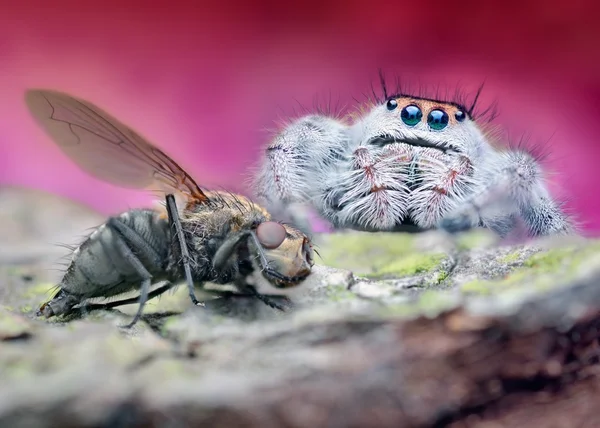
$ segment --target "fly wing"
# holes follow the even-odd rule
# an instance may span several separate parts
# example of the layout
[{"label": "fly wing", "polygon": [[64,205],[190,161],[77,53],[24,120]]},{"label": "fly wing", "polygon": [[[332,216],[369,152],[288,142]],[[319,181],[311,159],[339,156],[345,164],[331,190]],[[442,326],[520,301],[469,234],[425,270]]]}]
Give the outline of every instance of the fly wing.
[{"label": "fly wing", "polygon": [[175,194],[184,194],[186,198],[201,203],[208,203],[209,199],[190,176],[173,160],[130,128],[92,103],[71,96],[67,94],[50,90],[32,89],[26,91],[25,101],[33,117],[61,149],[69,157],[83,170],[94,177],[123,188],[150,189]]}]

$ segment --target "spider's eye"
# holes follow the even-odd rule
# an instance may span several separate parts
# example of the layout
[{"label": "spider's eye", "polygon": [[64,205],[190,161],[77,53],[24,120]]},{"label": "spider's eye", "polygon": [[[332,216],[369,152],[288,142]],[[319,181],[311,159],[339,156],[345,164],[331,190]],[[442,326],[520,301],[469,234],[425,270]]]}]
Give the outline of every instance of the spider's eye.
[{"label": "spider's eye", "polygon": [[433,109],[428,115],[427,121],[430,127],[435,130],[440,130],[444,129],[447,125],[449,120],[449,116],[446,112],[440,109]]},{"label": "spider's eye", "polygon": [[259,241],[262,246],[268,249],[276,249],[282,244],[286,237],[286,231],[283,225],[276,222],[268,221],[262,223],[257,227],[256,231],[256,235]]},{"label": "spider's eye", "polygon": [[462,122],[466,119],[466,115],[463,111],[459,110],[455,113],[455,117],[457,121],[458,122]]},{"label": "spider's eye", "polygon": [[389,111],[392,111],[396,109],[398,105],[397,101],[394,99],[390,99],[389,101],[388,99],[386,106]]},{"label": "spider's eye", "polygon": [[414,105],[408,105],[402,109],[401,114],[401,118],[404,123],[409,126],[414,126],[420,122],[422,118],[422,112],[418,106]]}]

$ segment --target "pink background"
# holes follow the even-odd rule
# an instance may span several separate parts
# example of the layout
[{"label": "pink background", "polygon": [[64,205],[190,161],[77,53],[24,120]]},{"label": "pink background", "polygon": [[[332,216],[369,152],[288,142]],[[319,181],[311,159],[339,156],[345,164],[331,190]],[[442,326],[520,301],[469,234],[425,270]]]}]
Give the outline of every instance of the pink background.
[{"label": "pink background", "polygon": [[148,203],[148,194],[121,190],[88,177],[62,155],[29,118],[22,99],[25,87],[55,88],[86,98],[101,106],[165,149],[205,186],[223,186],[239,189],[248,167],[257,160],[258,149],[269,137],[267,130],[302,105],[310,108],[316,100],[322,105],[330,98],[341,106],[354,103],[353,97],[362,99],[381,68],[414,84],[436,85],[453,90],[458,83],[472,91],[485,80],[483,105],[497,100],[500,115],[495,121],[517,140],[526,131],[532,142],[546,146],[549,152],[548,166],[556,171],[554,194],[569,197],[568,208],[578,214],[590,234],[600,235],[600,202],[596,183],[600,161],[600,24],[596,21],[600,10],[595,1],[502,1],[500,6],[487,6],[485,1],[394,1],[391,6],[375,1],[306,1],[295,5],[287,1],[192,2],[162,1],[19,1],[4,4],[0,13],[0,184],[15,184],[39,188],[77,199],[107,214]]}]

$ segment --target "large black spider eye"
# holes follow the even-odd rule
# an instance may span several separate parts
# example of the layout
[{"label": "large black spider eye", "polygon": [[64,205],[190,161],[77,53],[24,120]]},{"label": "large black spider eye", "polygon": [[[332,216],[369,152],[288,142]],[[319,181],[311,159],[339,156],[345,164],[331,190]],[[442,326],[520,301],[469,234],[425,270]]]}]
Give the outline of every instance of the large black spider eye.
[{"label": "large black spider eye", "polygon": [[463,111],[459,110],[455,112],[455,117],[457,121],[458,122],[462,122],[466,119],[466,115]]},{"label": "large black spider eye", "polygon": [[430,127],[435,130],[441,130],[445,128],[448,124],[449,118],[448,114],[444,111],[440,109],[433,109],[428,115],[427,122]]},{"label": "large black spider eye", "polygon": [[396,109],[398,105],[397,101],[394,99],[390,99],[389,101],[388,99],[386,106],[389,111],[392,111]]},{"label": "large black spider eye", "polygon": [[414,126],[420,122],[422,118],[422,112],[418,106],[414,105],[408,105],[402,109],[401,114],[401,118],[406,125],[410,126]]}]

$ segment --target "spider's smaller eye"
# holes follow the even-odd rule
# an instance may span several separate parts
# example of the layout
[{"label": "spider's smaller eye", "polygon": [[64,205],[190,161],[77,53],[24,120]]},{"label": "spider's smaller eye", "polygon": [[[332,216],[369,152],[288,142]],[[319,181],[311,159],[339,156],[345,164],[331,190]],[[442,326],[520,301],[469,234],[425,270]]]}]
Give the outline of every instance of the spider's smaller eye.
[{"label": "spider's smaller eye", "polygon": [[394,99],[390,99],[389,101],[388,99],[386,106],[389,111],[391,111],[395,110],[398,106],[398,104],[396,100]]},{"label": "spider's smaller eye", "polygon": [[466,115],[463,111],[459,110],[455,113],[455,117],[457,121],[458,122],[462,122],[466,119]]},{"label": "spider's smaller eye", "polygon": [[430,127],[435,130],[441,130],[445,128],[448,124],[449,118],[448,114],[444,111],[440,109],[433,109],[428,115],[427,121]]},{"label": "spider's smaller eye", "polygon": [[256,230],[256,235],[261,245],[268,249],[276,249],[282,244],[286,237],[286,231],[283,225],[279,223],[271,221],[261,223]]},{"label": "spider's smaller eye", "polygon": [[408,105],[402,109],[401,114],[401,118],[406,125],[410,126],[414,126],[420,122],[422,118],[422,112],[418,106],[414,105]]}]

